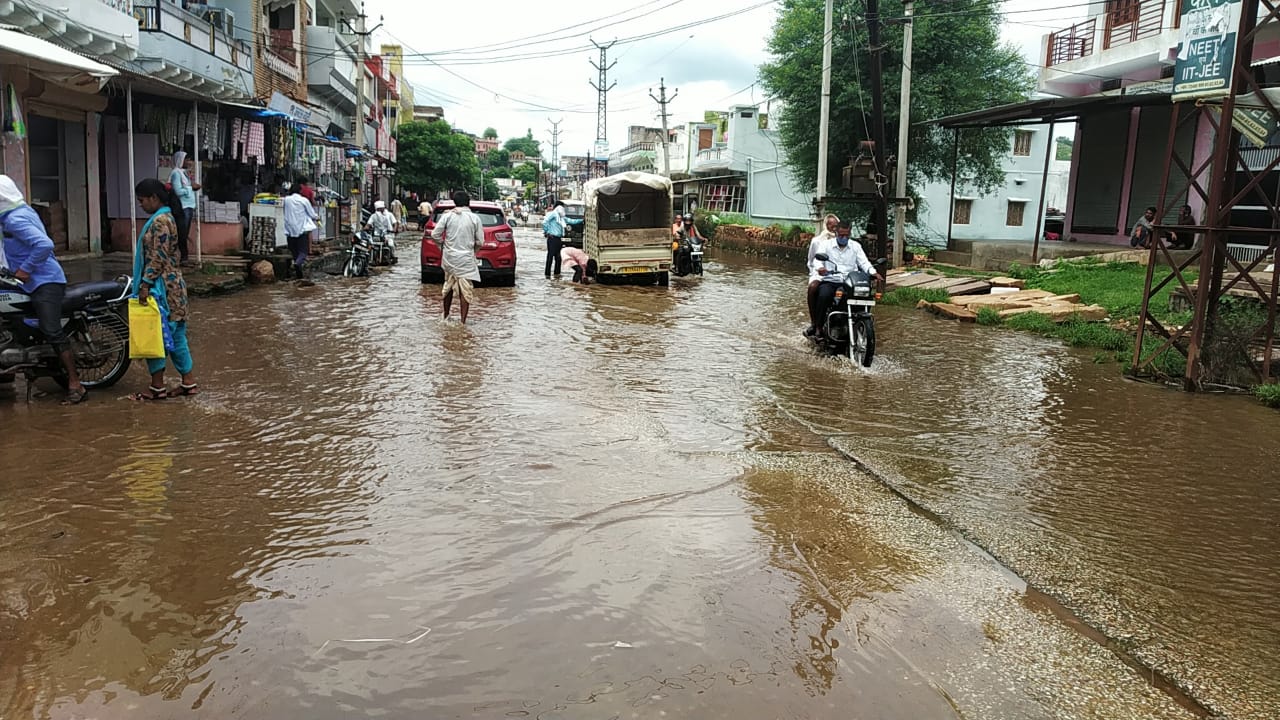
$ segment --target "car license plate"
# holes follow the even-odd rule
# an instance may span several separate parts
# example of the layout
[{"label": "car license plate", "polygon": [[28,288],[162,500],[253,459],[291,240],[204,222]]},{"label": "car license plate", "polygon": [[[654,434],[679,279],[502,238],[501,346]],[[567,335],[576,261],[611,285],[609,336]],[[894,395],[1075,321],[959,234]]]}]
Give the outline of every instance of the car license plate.
[{"label": "car license plate", "polygon": [[621,272],[625,274],[643,273],[650,272],[650,268],[643,266],[629,266],[621,268]]},{"label": "car license plate", "polygon": [[865,306],[867,307],[875,305],[875,301],[871,300],[856,300],[852,299],[847,301],[849,305]]}]

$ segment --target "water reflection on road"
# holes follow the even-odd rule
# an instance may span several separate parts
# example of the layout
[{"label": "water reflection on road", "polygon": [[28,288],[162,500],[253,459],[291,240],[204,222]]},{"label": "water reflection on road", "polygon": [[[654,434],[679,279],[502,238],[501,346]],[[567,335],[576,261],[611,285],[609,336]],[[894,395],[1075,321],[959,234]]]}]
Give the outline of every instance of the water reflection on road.
[{"label": "water reflection on road", "polygon": [[[776,266],[723,256],[706,278],[661,288],[582,287],[542,280],[536,238],[522,232],[519,286],[482,290],[468,327],[438,321],[437,287],[419,288],[412,263],[371,279],[268,288],[194,304],[193,339],[207,393],[197,400],[140,406],[99,395],[84,409],[0,398],[7,456],[22,459],[0,482],[0,717],[346,717],[368,715],[607,717],[636,713],[696,717],[884,717],[1072,717],[1079,696],[1144,717],[1182,717],[1179,709],[1041,613],[1019,606],[1013,585],[951,538],[857,476],[827,441],[869,459],[925,501],[989,537],[997,553],[1062,583],[1068,596],[1139,628],[1134,644],[1167,642],[1239,691],[1275,694],[1277,606],[1275,451],[1255,449],[1268,417],[1244,402],[1176,395],[1115,380],[1113,370],[1039,339],[939,324],[916,314],[882,312],[883,355],[869,374],[808,354],[796,331],[802,312],[797,278]],[[1193,434],[1234,427],[1208,452]]]}]

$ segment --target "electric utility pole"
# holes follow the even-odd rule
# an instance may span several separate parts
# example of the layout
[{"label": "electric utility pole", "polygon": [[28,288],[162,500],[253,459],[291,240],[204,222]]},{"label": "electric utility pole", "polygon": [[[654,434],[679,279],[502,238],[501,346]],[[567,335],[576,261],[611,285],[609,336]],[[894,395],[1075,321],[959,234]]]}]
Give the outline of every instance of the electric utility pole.
[{"label": "electric utility pole", "polygon": [[614,41],[602,46],[591,39],[592,44],[600,51],[600,62],[589,61],[598,72],[598,82],[588,81],[598,94],[598,105],[597,134],[593,159],[605,154],[608,148],[607,135],[607,94],[616,84],[616,80],[612,85],[608,84],[608,71],[616,64],[616,60],[611,64],[607,62],[607,51],[617,42]]},{"label": "electric utility pole", "polygon": [[902,267],[905,256],[905,233],[908,155],[911,81],[912,71],[912,44],[913,24],[912,20],[914,0],[907,0],[903,3],[904,21],[903,62],[901,81],[898,142],[896,158],[896,195],[895,242],[893,250],[892,267]]},{"label": "electric utility pole", "polygon": [[823,54],[818,159],[816,190],[820,213],[818,231],[825,229],[823,217],[823,200],[826,196],[828,177],[829,122],[832,68],[833,26],[833,12],[834,0],[826,0],[824,16]]},{"label": "electric utility pole", "polygon": [[551,144],[552,148],[552,156],[551,161],[552,171],[556,177],[555,184],[557,196],[558,194],[558,177],[559,163],[558,148],[560,143],[559,138],[559,126],[564,119],[553,121],[547,118],[552,126],[552,140]]},{"label": "electric utility pole", "polygon": [[354,129],[355,143],[358,148],[364,150],[365,132],[365,121],[364,101],[366,92],[365,81],[366,62],[368,58],[366,47],[366,43],[369,37],[383,25],[382,18],[377,26],[371,29],[366,29],[367,16],[362,3],[360,12],[356,17],[356,24],[355,28],[340,14],[340,20],[353,35],[357,36],[356,47],[358,62],[356,85],[356,92],[357,96]]},{"label": "electric utility pole", "polygon": [[887,182],[885,158],[885,122],[883,98],[883,79],[881,33],[881,20],[879,10],[879,0],[866,0],[866,18],[868,25],[868,38],[870,49],[870,64],[872,107],[871,133],[874,144],[873,153],[875,168],[876,195],[872,213],[872,219],[876,232],[875,254],[877,258],[885,258],[887,241],[887,203],[885,189]]},{"label": "electric utility pole", "polygon": [[661,110],[660,115],[662,120],[663,136],[664,174],[669,177],[671,174],[669,152],[669,135],[668,122],[669,114],[667,111],[667,104],[675,100],[678,95],[678,89],[675,89],[671,97],[667,98],[664,78],[660,78],[660,97],[654,97],[651,87],[649,90],[650,97],[659,104]]}]

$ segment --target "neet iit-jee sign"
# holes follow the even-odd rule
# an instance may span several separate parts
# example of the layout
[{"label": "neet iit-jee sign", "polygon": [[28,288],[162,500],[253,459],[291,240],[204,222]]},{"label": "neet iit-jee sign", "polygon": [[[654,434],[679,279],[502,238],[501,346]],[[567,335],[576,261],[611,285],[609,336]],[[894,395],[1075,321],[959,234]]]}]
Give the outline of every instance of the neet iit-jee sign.
[{"label": "neet iit-jee sign", "polygon": [[1182,0],[1180,24],[1181,36],[1173,81],[1173,96],[1174,101],[1224,95],[1230,91],[1242,2],[1238,0]]}]

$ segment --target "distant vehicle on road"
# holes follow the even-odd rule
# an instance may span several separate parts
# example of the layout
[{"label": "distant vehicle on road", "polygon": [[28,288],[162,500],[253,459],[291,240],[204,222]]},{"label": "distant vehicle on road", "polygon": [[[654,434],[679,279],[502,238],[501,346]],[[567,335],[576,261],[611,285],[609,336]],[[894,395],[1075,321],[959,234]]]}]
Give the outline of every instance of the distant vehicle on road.
[{"label": "distant vehicle on road", "polygon": [[[493,202],[471,201],[470,208],[481,220],[484,233],[483,247],[476,253],[482,283],[511,286],[515,285],[516,252],[513,231],[499,205]],[[421,244],[421,283],[443,283],[444,273],[441,265],[442,255],[441,248],[431,237],[431,233],[442,215],[456,207],[452,200],[442,200],[436,203],[431,217],[426,224]]]},{"label": "distant vehicle on road", "polygon": [[585,204],[579,200],[564,200],[565,216],[568,231],[564,239],[564,244],[570,246],[581,248],[583,243],[586,209]]}]

